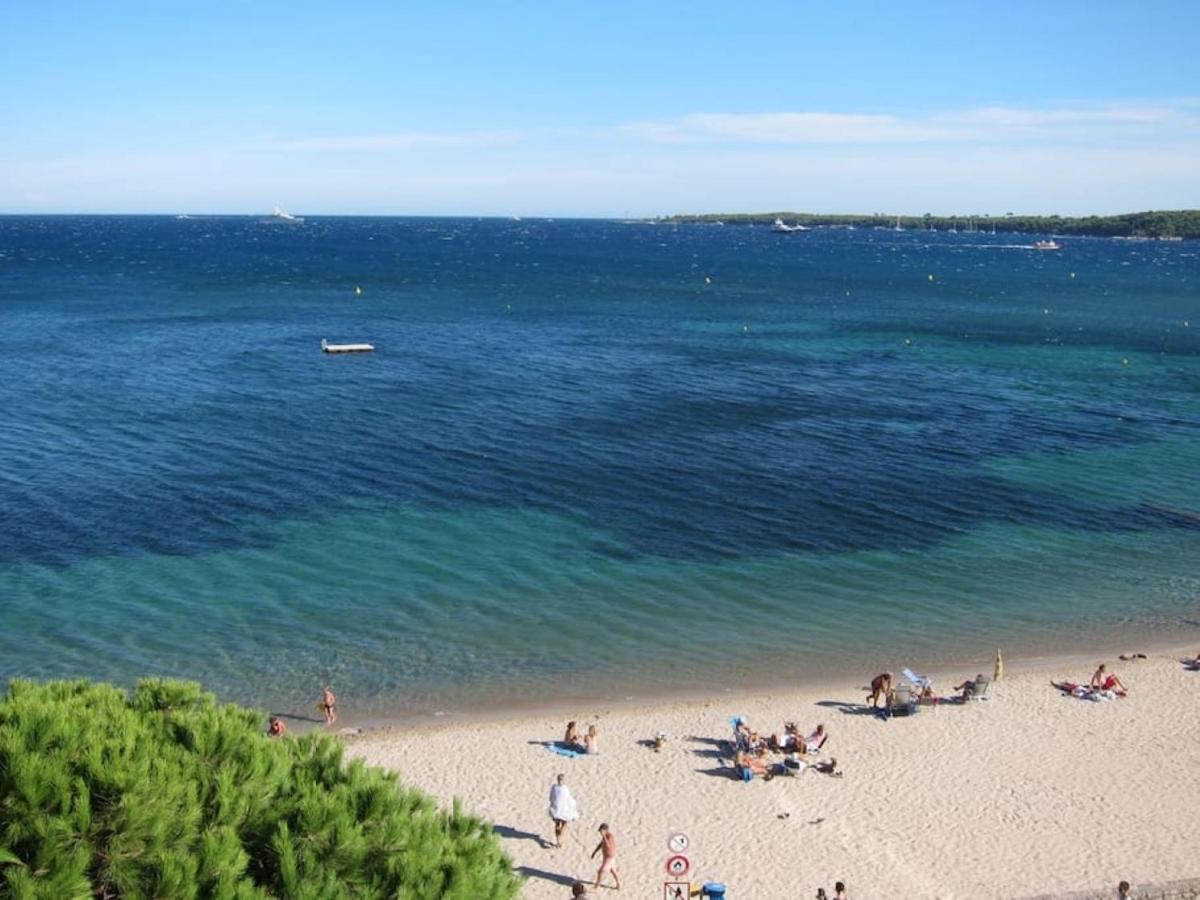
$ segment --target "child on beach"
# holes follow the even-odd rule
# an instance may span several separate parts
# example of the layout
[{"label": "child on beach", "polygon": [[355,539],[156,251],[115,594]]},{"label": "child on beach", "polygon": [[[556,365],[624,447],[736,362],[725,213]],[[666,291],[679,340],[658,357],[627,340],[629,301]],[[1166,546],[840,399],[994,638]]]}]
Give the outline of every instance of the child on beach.
[{"label": "child on beach", "polygon": [[269,726],[267,732],[268,736],[275,738],[281,737],[285,734],[287,729],[285,724],[277,717],[273,716],[269,718]]},{"label": "child on beach", "polygon": [[593,724],[589,726],[587,733],[584,739],[584,752],[588,754],[594,754],[599,753],[598,744],[598,737],[597,726]]},{"label": "child on beach", "polygon": [[336,720],[335,706],[336,704],[336,697],[329,684],[323,685],[322,694],[321,706],[324,712],[327,726],[334,724]]}]

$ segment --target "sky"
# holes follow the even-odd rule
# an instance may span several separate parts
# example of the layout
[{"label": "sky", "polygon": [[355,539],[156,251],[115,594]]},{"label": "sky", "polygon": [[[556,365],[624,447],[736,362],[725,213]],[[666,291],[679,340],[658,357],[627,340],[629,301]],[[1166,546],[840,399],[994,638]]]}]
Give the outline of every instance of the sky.
[{"label": "sky", "polygon": [[1200,207],[1200,1],[1002,2],[626,2],[305,2],[0,0],[0,213],[260,213],[278,205],[297,214],[477,215],[643,217],[670,213],[756,211],[1081,214]]}]

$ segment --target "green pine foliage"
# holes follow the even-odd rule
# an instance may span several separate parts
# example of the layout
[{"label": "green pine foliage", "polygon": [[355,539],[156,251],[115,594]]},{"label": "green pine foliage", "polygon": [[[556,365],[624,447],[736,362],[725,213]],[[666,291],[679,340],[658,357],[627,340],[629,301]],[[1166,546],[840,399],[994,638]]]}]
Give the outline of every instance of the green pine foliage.
[{"label": "green pine foliage", "polygon": [[516,898],[521,884],[487,822],[464,813],[456,800],[451,811],[441,811],[430,797],[400,785],[393,774],[344,760],[340,744],[320,734],[271,741],[263,734],[261,714],[218,701],[193,683],[146,679],[131,697],[114,686],[83,681],[13,682],[0,702],[0,898],[328,898],[347,897],[467,900]]}]

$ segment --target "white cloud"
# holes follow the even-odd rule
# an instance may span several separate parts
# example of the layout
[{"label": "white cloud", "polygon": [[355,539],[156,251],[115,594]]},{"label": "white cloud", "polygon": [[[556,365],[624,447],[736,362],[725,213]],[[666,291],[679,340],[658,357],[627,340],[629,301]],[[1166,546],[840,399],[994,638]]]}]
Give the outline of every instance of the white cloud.
[{"label": "white cloud", "polygon": [[1044,140],[1081,140],[1135,138],[1166,133],[1193,137],[1200,134],[1200,117],[1189,99],[1141,105],[1131,104],[1046,108],[987,106],[923,115],[858,114],[823,112],[725,113],[698,113],[668,120],[630,123],[617,129],[626,136],[657,143],[854,144],[943,142],[990,142]]}]

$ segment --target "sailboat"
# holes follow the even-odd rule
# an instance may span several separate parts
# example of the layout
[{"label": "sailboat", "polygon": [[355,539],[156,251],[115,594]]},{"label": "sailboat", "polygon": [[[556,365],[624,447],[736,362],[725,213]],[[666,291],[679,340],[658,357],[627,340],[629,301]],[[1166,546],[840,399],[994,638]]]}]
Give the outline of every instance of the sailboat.
[{"label": "sailboat", "polygon": [[772,232],[784,233],[801,232],[810,230],[808,227],[798,224],[794,226],[790,226],[784,223],[781,218],[777,218],[771,228]]},{"label": "sailboat", "polygon": [[896,217],[896,222],[893,230],[899,232],[905,229],[900,225],[901,218],[898,214]]},{"label": "sailboat", "polygon": [[269,224],[277,224],[300,225],[304,223],[303,217],[299,217],[288,213],[276,205],[270,215],[262,219],[261,222]]}]

